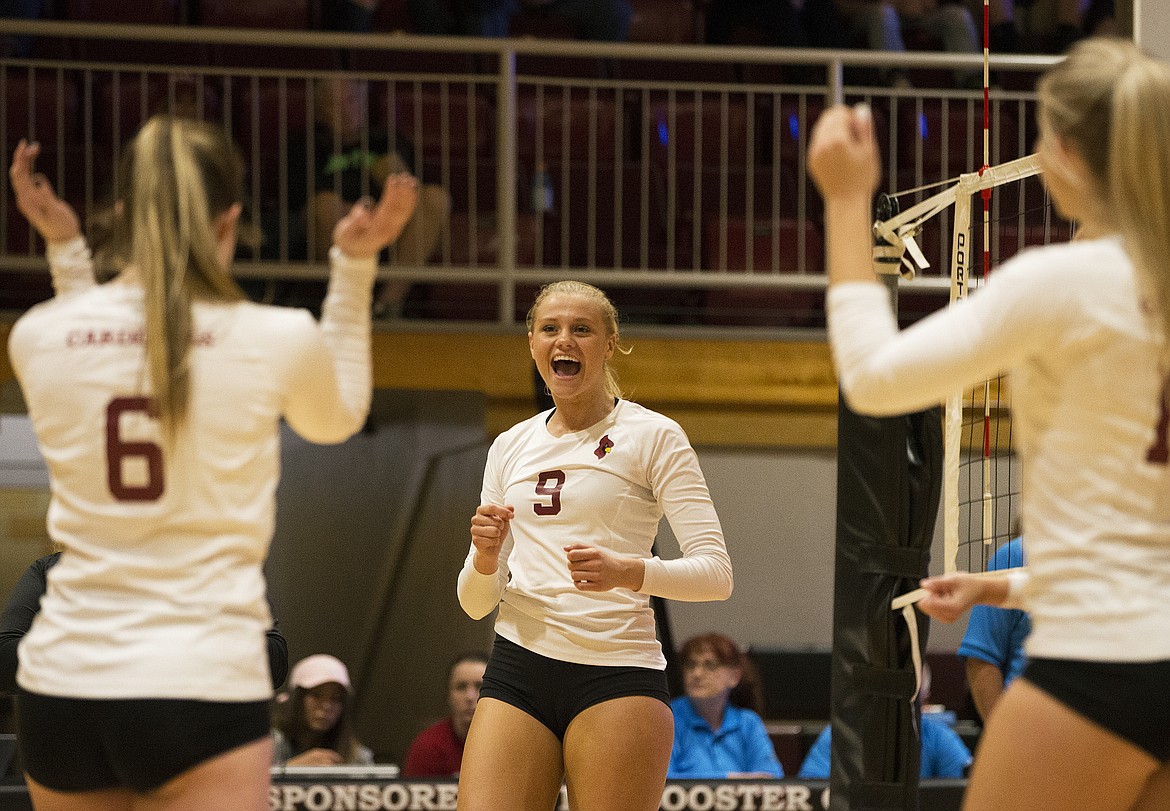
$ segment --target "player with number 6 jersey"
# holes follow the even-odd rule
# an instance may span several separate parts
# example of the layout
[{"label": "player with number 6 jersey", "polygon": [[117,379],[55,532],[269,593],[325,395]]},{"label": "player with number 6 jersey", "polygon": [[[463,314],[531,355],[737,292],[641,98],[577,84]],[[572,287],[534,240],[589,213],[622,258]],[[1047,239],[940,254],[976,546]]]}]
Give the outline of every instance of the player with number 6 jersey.
[{"label": "player with number 6 jersey", "polygon": [[356,207],[335,229],[330,281],[319,326],[308,312],[249,303],[229,276],[242,194],[242,166],[222,128],[162,115],[147,122],[125,153],[115,212],[119,274],[109,284],[95,285],[93,263],[76,215],[32,169],[38,146],[20,141],[10,171],[18,207],[45,239],[56,297],[27,311],[12,328],[8,348],[51,479],[48,533],[65,551],[49,575],[40,611],[19,651],[18,729],[34,805],[54,811],[131,808],[145,795],[158,807],[265,809],[271,746],[268,705],[272,694],[264,635],[270,624],[262,567],[273,532],[281,419],[309,441],[339,443],[362,428],[371,399],[370,304],[378,251],[397,236],[414,207],[415,181],[402,175],[389,179],[377,208]]},{"label": "player with number 6 jersey", "polygon": [[[591,285],[564,280],[542,288],[527,318],[530,353],[555,405],[498,436],[488,454],[480,505],[471,523],[472,546],[457,583],[460,603],[477,620],[499,606],[495,641],[464,753],[457,804],[464,811],[542,811],[553,806],[563,779],[574,811],[658,809],[673,739],[672,714],[650,596],[694,601],[727,599],[732,590],[732,570],[718,518],[695,453],[676,422],[622,398],[609,362],[618,347],[617,313],[606,294]],[[664,561],[652,554],[652,544],[664,514],[678,540],[683,557]]]}]

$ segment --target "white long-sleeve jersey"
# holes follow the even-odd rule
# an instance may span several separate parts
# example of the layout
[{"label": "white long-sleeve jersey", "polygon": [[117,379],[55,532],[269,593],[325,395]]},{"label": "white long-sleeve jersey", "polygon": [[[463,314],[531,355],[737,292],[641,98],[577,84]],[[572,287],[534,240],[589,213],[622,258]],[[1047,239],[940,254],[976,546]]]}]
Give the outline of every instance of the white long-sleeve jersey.
[{"label": "white long-sleeve jersey", "polygon": [[242,303],[194,303],[190,398],[186,422],[169,448],[149,413],[150,393],[145,364],[143,290],[128,282],[95,286],[88,250],[81,240],[50,247],[49,259],[58,296],[29,310],[12,328],[8,347],[51,478],[48,534],[66,550],[50,574],[40,613],[20,648],[19,685],[42,694],[83,698],[187,698],[224,701],[264,700],[272,695],[264,637],[271,624],[261,568],[271,539],[279,468],[279,421],[283,417],[308,440],[338,443],[359,430],[368,411],[371,393],[369,306],[375,261],[352,260],[334,251],[332,278],[319,326],[307,311]]},{"label": "white long-sleeve jersey", "polygon": [[[481,503],[514,507],[515,512],[494,575],[482,575],[473,568],[474,544],[458,579],[458,597],[467,614],[478,620],[500,605],[495,628],[501,636],[545,657],[582,664],[635,666],[662,669],[666,667],[649,602],[651,596],[693,601],[726,599],[732,591],[732,570],[718,518],[695,453],[681,428],[672,420],[632,402],[620,400],[607,417],[588,429],[554,438],[546,428],[551,411],[534,416],[500,435],[491,446],[485,470]],[[646,561],[642,590],[614,589],[599,593],[578,591],[571,582],[564,547],[578,542]],[[667,560],[652,555],[651,548],[664,513],[679,542],[683,557]]]},{"label": "white long-sleeve jersey", "polygon": [[1026,646],[1030,656],[1117,661],[1170,660],[1170,468],[1167,464],[1166,377],[1159,369],[1161,338],[1144,306],[1135,271],[1118,238],[1109,238],[1047,247],[1022,254],[997,270],[990,283],[963,302],[899,333],[881,284],[835,284],[828,294],[829,332],[842,389],[851,407],[866,414],[896,414],[937,404],[952,392],[1006,370],[1011,375],[1013,425],[1022,467],[1022,515],[1029,556],[1027,577],[1014,579],[1012,601],[1030,612],[1034,628]]}]

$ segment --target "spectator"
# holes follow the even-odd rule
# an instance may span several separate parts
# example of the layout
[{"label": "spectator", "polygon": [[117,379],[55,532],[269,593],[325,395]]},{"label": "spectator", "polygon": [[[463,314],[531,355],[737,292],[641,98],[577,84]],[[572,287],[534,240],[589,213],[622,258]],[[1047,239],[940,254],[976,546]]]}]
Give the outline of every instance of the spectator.
[{"label": "spectator", "polygon": [[[45,0],[0,0],[0,18],[7,18],[33,20],[41,18],[45,10]],[[0,39],[0,56],[26,58],[32,54],[33,46],[33,38],[28,36],[6,35]]]},{"label": "spectator", "polygon": [[[289,211],[311,230],[312,259],[324,259],[334,226],[353,204],[381,186],[390,174],[406,172],[417,176],[414,147],[399,130],[391,147],[387,131],[369,132],[367,84],[342,76],[316,82],[314,90],[314,120],[311,154],[307,137],[295,135],[289,139]],[[392,249],[395,265],[416,267],[424,265],[435,252],[450,211],[450,197],[440,185],[419,185],[415,211]],[[390,316],[397,314],[410,285],[407,281],[394,280],[384,283],[374,302],[375,315]],[[315,172],[310,199],[310,184],[306,173],[310,153]]]},{"label": "spectator", "polygon": [[[982,53],[982,42],[971,14],[964,6],[939,0],[836,0],[838,11],[848,23],[855,37],[863,41],[869,49],[893,52],[906,52],[906,35],[913,33],[941,45],[943,51],[958,53]],[[955,78],[957,86],[970,88],[982,86],[982,71],[956,70]],[[884,72],[884,79],[895,87],[909,87],[909,81],[904,70],[891,69]]]},{"label": "spectator", "polygon": [[402,772],[404,777],[435,777],[459,775],[465,742],[479,697],[488,656],[480,651],[459,655],[448,670],[447,699],[450,714],[421,732],[410,745]]},{"label": "spectator", "polygon": [[632,11],[629,0],[455,0],[454,33],[476,36],[495,37],[508,37],[513,17],[523,9],[536,10],[567,22],[572,26],[576,37],[583,40],[620,42],[628,40]]},{"label": "spectator", "polygon": [[326,30],[348,32],[369,32],[372,28],[373,17],[378,5],[379,0],[322,0],[321,7],[321,19],[322,25]]},{"label": "spectator", "polygon": [[[757,34],[766,44],[788,48],[810,47],[829,49],[844,49],[849,43],[845,25],[832,0],[711,0],[706,16],[705,41],[710,44],[735,44],[746,30]],[[823,82],[823,70],[810,66],[791,66],[785,66],[784,72],[785,80],[806,83]]]},{"label": "spectator", "polygon": [[[17,649],[40,609],[40,601],[47,588],[46,574],[59,560],[61,553],[56,552],[36,560],[27,568],[14,588],[0,620],[0,693],[17,693],[16,674],[18,665]],[[273,686],[277,687],[284,683],[288,670],[287,644],[275,622],[267,633],[268,664]]]},{"label": "spectator", "polygon": [[[964,777],[972,761],[971,752],[945,718],[944,713],[923,711],[921,715],[921,762],[920,775],[923,779]],[[802,763],[798,776],[807,779],[828,779],[830,775],[831,727],[827,725],[817,737]],[[930,669],[924,663],[922,673],[922,682],[918,698],[920,706],[926,703],[930,689]]]},{"label": "spectator", "polygon": [[[1038,30],[1048,32],[1052,50],[1058,53],[1064,52],[1076,41],[1086,36],[1114,34],[1114,17],[1113,0],[1056,0],[1052,7],[1052,17],[1037,26]],[[988,0],[988,12],[990,29],[989,46],[992,53],[1012,53],[1020,49],[1020,34],[1016,0]],[[982,9],[983,0],[969,0],[969,7]],[[1021,0],[1019,6],[1030,6],[1032,2]]]},{"label": "spectator", "polygon": [[[921,728],[922,746],[920,777],[924,779],[941,778],[960,778],[965,776],[972,759],[970,751],[959,736],[944,719],[938,717],[937,713],[923,712]],[[827,725],[817,737],[801,765],[798,777],[805,779],[828,779],[830,775],[831,727]]]},{"label": "spectator", "polygon": [[720,634],[711,633],[693,637],[685,642],[680,651],[685,693],[671,702],[676,727],[667,777],[675,779],[721,779],[735,777],[783,777],[783,771],[760,714],[759,685],[752,663],[732,640]]},{"label": "spectator", "polygon": [[737,30],[752,29],[759,32],[769,44],[782,47],[846,48],[849,42],[843,31],[843,23],[832,0],[805,0],[796,3],[791,0],[711,0],[706,17],[706,42],[713,44],[727,44],[734,41]]},{"label": "spectator", "polygon": [[[524,10],[536,11],[564,21],[573,27],[577,39],[597,41],[624,41],[628,39],[632,10],[629,0],[454,0],[449,3],[442,0],[407,0],[412,32],[430,35],[465,35],[503,38],[509,36],[513,18]],[[366,32],[371,31],[374,13],[380,0],[324,0],[322,14],[324,27],[329,30]]]},{"label": "spectator", "polygon": [[[1024,642],[1031,629],[1030,619],[1025,611],[1014,608],[1003,608],[981,604],[972,607],[964,637],[958,651],[959,655],[967,657],[967,681],[981,719],[987,720],[996,701],[1010,682],[1023,671],[1027,659],[1024,649]],[[1024,552],[1021,538],[1017,537],[997,549],[988,569],[997,571],[1024,566]]]},{"label": "spectator", "polygon": [[353,731],[352,712],[352,688],[347,668],[339,659],[327,654],[314,654],[298,662],[292,670],[289,693],[278,697],[275,710],[273,765],[324,766],[373,763],[373,753],[358,741]]}]

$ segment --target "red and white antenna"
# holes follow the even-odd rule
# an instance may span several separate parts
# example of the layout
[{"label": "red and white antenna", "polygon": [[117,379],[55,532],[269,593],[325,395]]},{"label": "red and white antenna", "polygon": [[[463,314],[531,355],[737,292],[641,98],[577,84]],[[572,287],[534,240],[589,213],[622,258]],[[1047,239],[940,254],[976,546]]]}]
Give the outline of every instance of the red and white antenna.
[{"label": "red and white antenna", "polygon": [[[991,379],[984,382],[983,457],[982,473],[984,546],[990,546],[994,540],[993,516],[994,495],[991,480]],[[984,0],[983,5],[983,164],[979,171],[981,177],[990,167],[990,109],[989,92],[990,86],[989,53],[990,47],[989,0]],[[990,273],[990,206],[992,190],[989,184],[981,190],[983,213],[982,273],[980,285],[987,283]]]}]

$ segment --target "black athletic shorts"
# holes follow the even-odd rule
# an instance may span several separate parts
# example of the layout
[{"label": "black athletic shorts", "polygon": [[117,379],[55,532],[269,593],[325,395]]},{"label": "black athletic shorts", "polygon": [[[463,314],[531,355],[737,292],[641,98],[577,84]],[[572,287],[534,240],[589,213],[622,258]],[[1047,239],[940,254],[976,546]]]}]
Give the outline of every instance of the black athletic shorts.
[{"label": "black athletic shorts", "polygon": [[494,698],[523,710],[548,728],[562,741],[568,726],[578,714],[596,704],[615,698],[630,696],[646,696],[658,699],[669,706],[670,698],[664,671],[641,667],[588,665],[565,662],[539,655],[496,635],[479,696]]},{"label": "black athletic shorts", "polygon": [[1022,677],[1091,721],[1146,751],[1159,762],[1170,762],[1170,660],[1151,662],[1107,662],[1034,658],[1027,661]]},{"label": "black athletic shorts", "polygon": [[216,702],[174,699],[93,700],[45,696],[21,690],[17,699],[17,734],[24,769],[38,783],[57,792],[77,792],[123,787],[136,792],[152,791],[200,762],[270,735],[269,702]]}]

